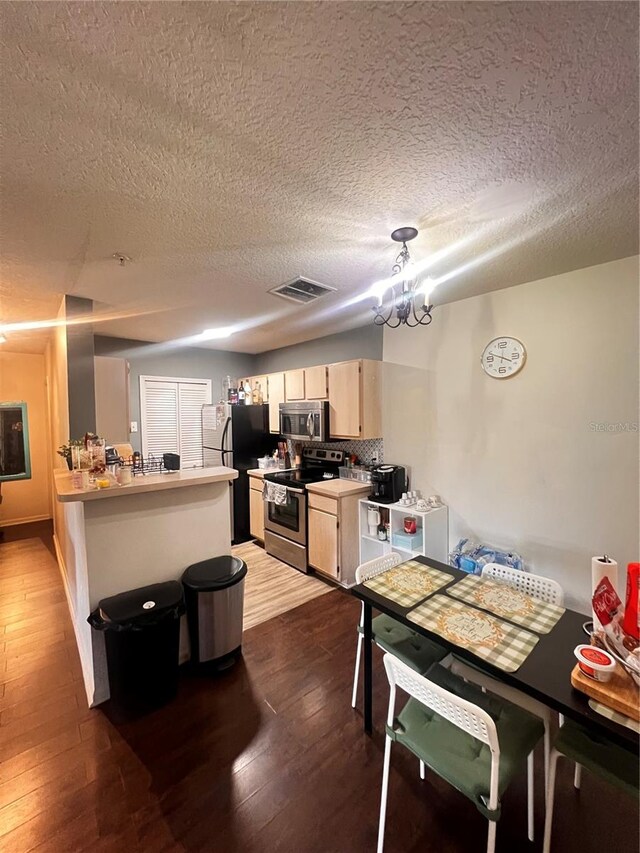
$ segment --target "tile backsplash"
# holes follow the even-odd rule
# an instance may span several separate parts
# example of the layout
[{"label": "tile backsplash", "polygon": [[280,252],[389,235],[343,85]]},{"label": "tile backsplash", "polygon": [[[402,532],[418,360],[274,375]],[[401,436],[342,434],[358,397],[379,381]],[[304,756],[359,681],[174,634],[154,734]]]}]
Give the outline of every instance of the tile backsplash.
[{"label": "tile backsplash", "polygon": [[[356,453],[361,462],[367,465],[371,465],[373,456],[377,454],[377,462],[381,464],[384,460],[384,448],[383,439],[378,439],[361,440],[345,441],[335,441],[324,443],[313,443],[314,447],[324,448],[338,450],[343,450],[347,453]],[[292,458],[294,454],[294,441],[288,440],[288,448]]]}]

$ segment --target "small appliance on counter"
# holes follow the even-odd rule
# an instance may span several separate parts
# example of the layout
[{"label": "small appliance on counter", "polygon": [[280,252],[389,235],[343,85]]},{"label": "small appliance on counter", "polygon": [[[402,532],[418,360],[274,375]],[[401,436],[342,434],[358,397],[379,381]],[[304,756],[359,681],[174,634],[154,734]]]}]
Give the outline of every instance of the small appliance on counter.
[{"label": "small appliance on counter", "polygon": [[407,479],[406,470],[403,466],[384,464],[372,468],[371,473],[371,478],[372,492],[369,496],[369,500],[380,503],[395,503],[399,501],[402,495],[406,490]]},{"label": "small appliance on counter", "polygon": [[163,454],[163,464],[166,471],[170,472],[179,471],[180,469],[180,455],[172,452],[168,452]]},{"label": "small appliance on counter", "polygon": [[105,445],[105,464],[108,466],[118,464],[120,461],[120,455],[116,447],[109,445]]}]

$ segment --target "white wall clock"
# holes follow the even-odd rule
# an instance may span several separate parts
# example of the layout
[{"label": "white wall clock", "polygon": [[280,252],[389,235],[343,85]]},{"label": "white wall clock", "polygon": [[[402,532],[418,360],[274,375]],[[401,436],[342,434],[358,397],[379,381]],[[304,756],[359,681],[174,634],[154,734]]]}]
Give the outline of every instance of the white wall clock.
[{"label": "white wall clock", "polygon": [[521,370],[526,360],[526,351],[524,346],[519,340],[512,337],[498,337],[488,343],[482,354],[481,363],[484,370],[490,377],[497,379],[505,379],[513,376]]}]

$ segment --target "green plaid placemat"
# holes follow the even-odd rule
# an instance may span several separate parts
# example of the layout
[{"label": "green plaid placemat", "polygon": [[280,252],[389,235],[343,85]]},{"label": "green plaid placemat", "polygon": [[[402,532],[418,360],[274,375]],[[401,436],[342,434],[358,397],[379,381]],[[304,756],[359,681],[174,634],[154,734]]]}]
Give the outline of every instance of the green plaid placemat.
[{"label": "green plaid placemat", "polygon": [[364,586],[381,596],[391,600],[404,607],[411,607],[454,579],[452,575],[413,560],[409,560],[365,582]]},{"label": "green plaid placemat", "polygon": [[539,637],[514,625],[441,594],[434,596],[408,613],[407,619],[445,638],[450,642],[468,650],[496,667],[508,672],[515,672],[521,665],[538,642]]},{"label": "green plaid placemat", "polygon": [[448,594],[488,611],[535,632],[545,634],[550,632],[565,611],[563,607],[547,603],[524,593],[508,584],[470,574],[447,590]]},{"label": "green plaid placemat", "polygon": [[611,720],[616,723],[626,727],[640,734],[640,723],[594,700],[589,700],[588,704],[592,710]]}]

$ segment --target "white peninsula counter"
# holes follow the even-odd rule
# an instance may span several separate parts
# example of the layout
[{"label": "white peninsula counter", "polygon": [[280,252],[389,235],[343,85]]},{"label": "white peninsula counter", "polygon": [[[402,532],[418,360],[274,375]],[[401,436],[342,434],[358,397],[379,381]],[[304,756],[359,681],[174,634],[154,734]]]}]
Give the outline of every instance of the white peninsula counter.
[{"label": "white peninsula counter", "polygon": [[[77,641],[89,706],[94,706],[110,698],[103,635],[92,630],[86,619],[102,598],[149,584],[180,579],[185,568],[193,563],[212,557],[230,553],[231,544],[230,491],[231,481],[239,476],[236,470],[221,466],[168,473],[136,476],[130,485],[99,489],[73,489],[70,472],[58,469],[54,473],[56,497],[59,502],[56,513],[55,543]],[[186,630],[184,624],[181,636],[181,659],[187,655]]]}]

